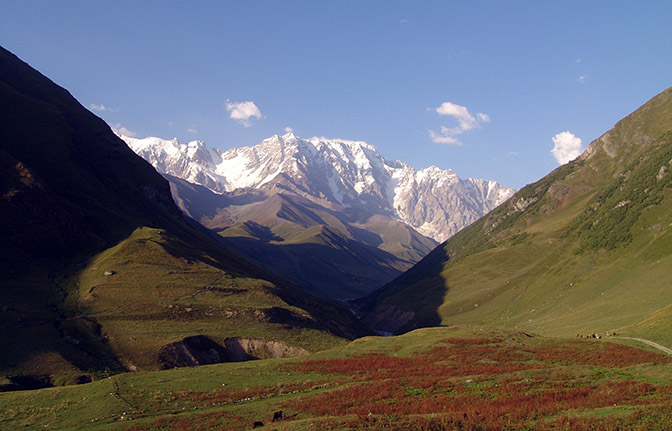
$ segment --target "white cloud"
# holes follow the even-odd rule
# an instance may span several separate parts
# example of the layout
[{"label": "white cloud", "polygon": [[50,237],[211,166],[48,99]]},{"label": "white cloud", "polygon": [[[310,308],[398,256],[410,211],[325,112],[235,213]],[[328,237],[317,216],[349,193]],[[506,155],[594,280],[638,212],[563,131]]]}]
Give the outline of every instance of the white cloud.
[{"label": "white cloud", "polygon": [[458,123],[457,127],[448,128],[442,125],[440,134],[430,129],[429,134],[433,142],[454,145],[462,145],[460,140],[455,137],[467,131],[477,128],[480,128],[482,123],[490,122],[490,118],[487,114],[481,113],[477,113],[475,118],[466,107],[449,102],[444,102],[439,107],[434,109],[440,115],[453,117]]},{"label": "white cloud", "polygon": [[187,132],[194,134],[196,134],[199,132],[195,129],[193,128],[189,128],[188,127]]},{"label": "white cloud", "polygon": [[237,102],[233,102],[227,101],[226,108],[230,113],[229,117],[237,121],[245,127],[250,127],[252,123],[250,119],[253,117],[259,119],[263,117],[259,109],[253,101]]},{"label": "white cloud", "polygon": [[[432,130],[428,130],[432,142],[436,143],[452,145],[461,146],[462,142],[458,139],[454,137],[447,134],[440,134]],[[442,127],[442,131],[447,128]]]},{"label": "white cloud", "polygon": [[89,109],[96,111],[105,112],[119,112],[119,109],[114,109],[104,106],[106,105],[100,104],[96,104],[92,103],[89,105]]},{"label": "white cloud", "polygon": [[285,127],[284,131],[287,133],[293,133],[293,129],[292,128],[288,126],[289,127]]},{"label": "white cloud", "polygon": [[580,84],[584,84],[586,81],[587,77],[583,75],[580,75],[577,79],[577,80]]},{"label": "white cloud", "polygon": [[554,146],[551,152],[559,164],[564,164],[578,157],[583,151],[582,140],[568,131],[566,131],[555,135],[552,139]]},{"label": "white cloud", "polygon": [[117,133],[121,134],[128,137],[136,137],[136,133],[124,127],[119,123],[114,123],[116,124],[109,124],[112,130]]}]

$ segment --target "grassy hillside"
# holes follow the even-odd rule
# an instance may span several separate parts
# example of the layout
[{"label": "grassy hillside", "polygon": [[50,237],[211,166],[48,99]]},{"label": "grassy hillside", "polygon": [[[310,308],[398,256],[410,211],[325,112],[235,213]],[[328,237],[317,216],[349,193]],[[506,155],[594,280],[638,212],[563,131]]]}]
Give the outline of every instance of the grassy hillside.
[{"label": "grassy hillside", "polygon": [[337,309],[321,300],[297,292],[291,286],[254,277],[251,270],[237,272],[226,255],[205,247],[196,247],[157,229],[141,228],[127,239],[93,258],[72,277],[68,277],[74,315],[82,314],[87,319],[95,319],[104,331],[101,335],[127,368],[157,369],[163,365],[159,357],[159,350],[165,345],[196,335],[205,335],[222,346],[229,337],[260,338],[277,341],[310,351],[320,350],[345,343],[344,337],[354,338],[362,333],[353,332],[347,317],[337,318],[329,314]]},{"label": "grassy hillside", "polygon": [[513,327],[548,334],[565,335],[616,332],[648,336],[667,343],[672,341],[671,321],[664,318],[672,301],[672,105],[672,90],[666,90],[594,142],[580,158],[561,167],[539,181],[525,187],[504,204],[436,249],[413,268],[363,302],[362,307],[369,312],[368,321],[385,330],[404,331],[420,326],[472,323]]},{"label": "grassy hillside", "polygon": [[248,355],[272,356],[328,348],[369,332],[348,311],[309,294],[246,261],[185,220],[172,199],[168,182],[117,138],[102,120],[85,109],[67,92],[0,47],[0,217],[0,340],[3,350],[0,360],[1,389],[17,389],[88,381],[120,371],[212,362]]},{"label": "grassy hillside", "polygon": [[[84,385],[0,394],[0,425],[7,430],[31,428],[152,431],[157,430],[248,430],[256,421],[273,430],[350,430],[393,429],[471,430],[536,429],[617,429],[662,430],[672,426],[671,358],[660,353],[603,340],[554,339],[514,330],[491,330],[477,327],[426,328],[393,338],[366,337],[341,348],[294,359],[276,359],[149,372],[127,373]],[[282,418],[274,421],[275,412],[282,412]]]}]

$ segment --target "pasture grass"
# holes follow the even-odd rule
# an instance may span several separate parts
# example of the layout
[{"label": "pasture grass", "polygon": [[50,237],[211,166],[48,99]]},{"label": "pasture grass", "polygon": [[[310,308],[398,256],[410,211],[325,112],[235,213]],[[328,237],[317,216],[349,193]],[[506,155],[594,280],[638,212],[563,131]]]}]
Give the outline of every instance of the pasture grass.
[{"label": "pasture grass", "polygon": [[[407,429],[546,429],[635,427],[642,423],[661,429],[672,420],[672,411],[667,407],[672,401],[672,359],[662,354],[628,346],[614,340],[582,340],[544,337],[520,331],[471,326],[420,329],[397,337],[364,337],[339,348],[290,359],[277,359],[120,374],[88,384],[0,394],[0,428],[5,429],[76,429],[141,431],[191,429],[247,430],[256,421],[262,421],[268,429],[284,430]],[[271,422],[274,412],[283,411],[283,421]]]}]

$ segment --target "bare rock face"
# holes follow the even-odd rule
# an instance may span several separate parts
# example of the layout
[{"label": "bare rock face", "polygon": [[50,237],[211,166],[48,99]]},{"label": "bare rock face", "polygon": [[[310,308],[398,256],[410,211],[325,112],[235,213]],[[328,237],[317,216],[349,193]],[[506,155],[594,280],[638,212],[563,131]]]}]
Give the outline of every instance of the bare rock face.
[{"label": "bare rock face", "polygon": [[207,336],[195,336],[187,337],[181,341],[169,344],[161,348],[159,355],[159,359],[163,364],[164,369],[179,367],[204,365],[225,362],[231,362],[228,353],[224,347],[216,343]]},{"label": "bare rock face", "polygon": [[224,343],[227,351],[232,362],[239,362],[256,359],[283,358],[297,357],[310,353],[301,348],[290,346],[280,341],[269,341],[258,338],[250,338],[234,337],[232,338],[227,338]]},{"label": "bare rock face", "polygon": [[164,369],[179,367],[204,365],[227,362],[239,362],[260,359],[295,357],[308,354],[306,350],[288,345],[280,341],[271,341],[258,338],[252,338],[234,337],[225,339],[223,347],[208,337],[200,335],[187,337],[180,341],[166,345],[159,352],[159,359],[163,364]]},{"label": "bare rock face", "polygon": [[451,170],[443,170],[434,166],[417,170],[400,161],[385,160],[374,147],[364,142],[321,138],[301,139],[290,133],[283,136],[275,135],[252,147],[235,148],[222,152],[216,149],[208,149],[202,141],[194,141],[184,144],[176,140],[169,141],[156,138],[135,139],[119,135],[135,152],[147,160],[159,171],[206,187],[219,193],[245,189],[292,192],[321,205],[332,204],[392,217],[405,223],[424,235],[441,242],[508,199],[515,191],[492,181],[473,179],[462,180]]}]

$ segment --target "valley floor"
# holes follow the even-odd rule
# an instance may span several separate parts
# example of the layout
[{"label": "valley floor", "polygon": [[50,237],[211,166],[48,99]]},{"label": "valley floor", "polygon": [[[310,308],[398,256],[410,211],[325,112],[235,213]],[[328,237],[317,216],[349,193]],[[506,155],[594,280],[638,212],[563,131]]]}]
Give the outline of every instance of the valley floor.
[{"label": "valley floor", "polygon": [[263,429],[294,430],[422,429],[427,430],[600,429],[672,429],[672,357],[633,340],[564,339],[543,337],[528,332],[473,327],[425,328],[397,337],[365,337],[342,348],[291,359],[278,359],[123,374],[88,384],[0,394],[0,429],[76,429],[144,431],[157,430],[245,430],[264,425]]}]

